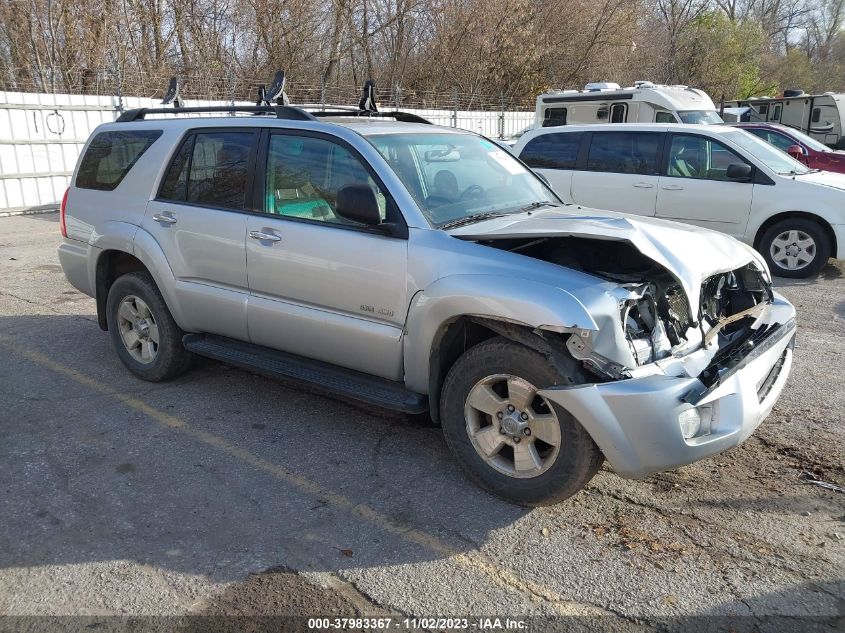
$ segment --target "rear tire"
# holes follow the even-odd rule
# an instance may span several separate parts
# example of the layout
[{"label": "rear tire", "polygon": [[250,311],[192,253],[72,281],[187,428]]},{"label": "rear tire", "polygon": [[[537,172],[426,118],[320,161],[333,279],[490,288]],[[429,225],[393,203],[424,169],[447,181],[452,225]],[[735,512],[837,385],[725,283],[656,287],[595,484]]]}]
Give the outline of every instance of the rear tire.
[{"label": "rear tire", "polygon": [[134,374],[144,380],[155,382],[171,379],[187,371],[194,357],[182,345],[183,332],[174,321],[152,277],[147,272],[133,272],[121,276],[112,284],[107,298],[106,311],[108,329],[117,354],[126,367]]},{"label": "rear tire", "polygon": [[759,250],[765,259],[773,275],[790,278],[804,278],[816,275],[827,262],[831,252],[831,244],[828,234],[819,223],[811,219],[800,217],[791,217],[777,222],[767,229],[760,239]]},{"label": "rear tire", "polygon": [[529,506],[547,505],[559,502],[578,492],[591,480],[603,462],[603,455],[584,428],[567,411],[537,395],[536,390],[559,384],[578,384],[587,382],[575,360],[565,371],[565,376],[556,371],[542,354],[502,337],[496,337],[473,347],[457,360],[446,377],[441,398],[441,419],[446,442],[466,474],[484,489],[513,503]]}]

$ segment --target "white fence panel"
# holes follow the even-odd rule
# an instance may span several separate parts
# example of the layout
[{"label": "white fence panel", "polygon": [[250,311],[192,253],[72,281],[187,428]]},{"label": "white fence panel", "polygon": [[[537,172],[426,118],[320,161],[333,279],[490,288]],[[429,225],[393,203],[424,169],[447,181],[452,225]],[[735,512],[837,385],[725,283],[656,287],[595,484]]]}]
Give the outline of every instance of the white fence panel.
[{"label": "white fence panel", "polygon": [[[100,124],[113,121],[118,114],[118,98],[113,96],[0,92],[0,215],[56,208],[68,184],[82,148],[92,131]],[[492,138],[511,137],[533,124],[534,112],[461,111],[408,108],[401,109],[421,116],[436,124],[467,129]],[[123,108],[157,107],[159,99],[123,97]],[[229,106],[229,101],[205,101],[192,100],[184,102],[186,106]],[[320,109],[319,103],[305,107]],[[246,101],[238,104],[253,105]],[[383,110],[393,109],[384,105]]]}]

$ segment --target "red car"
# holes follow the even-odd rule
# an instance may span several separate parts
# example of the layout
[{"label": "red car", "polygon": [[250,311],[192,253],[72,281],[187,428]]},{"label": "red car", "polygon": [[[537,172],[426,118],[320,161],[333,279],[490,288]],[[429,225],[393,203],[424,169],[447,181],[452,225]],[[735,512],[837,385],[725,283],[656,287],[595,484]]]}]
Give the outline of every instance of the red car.
[{"label": "red car", "polygon": [[750,123],[735,123],[733,126],[741,128],[759,137],[792,156],[794,158],[812,168],[834,172],[845,173],[845,151],[836,151],[798,130],[781,124],[769,123]]}]

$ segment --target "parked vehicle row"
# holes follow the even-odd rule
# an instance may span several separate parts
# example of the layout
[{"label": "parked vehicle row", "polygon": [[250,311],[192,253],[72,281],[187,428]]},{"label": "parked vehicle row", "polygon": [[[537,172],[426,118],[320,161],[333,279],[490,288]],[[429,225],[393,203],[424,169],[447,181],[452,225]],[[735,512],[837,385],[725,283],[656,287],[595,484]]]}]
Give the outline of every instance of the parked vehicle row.
[{"label": "parked vehicle row", "polygon": [[771,122],[785,125],[809,135],[818,141],[834,149],[845,149],[845,125],[842,120],[845,115],[845,93],[805,94],[803,90],[786,90],[782,96],[755,98],[726,102],[726,106],[740,110],[739,121],[752,123]]},{"label": "parked vehicle row", "polygon": [[772,123],[739,123],[734,126],[755,135],[788,154],[812,169],[818,169],[840,173],[845,173],[845,151],[832,149],[820,142],[798,130],[784,125]]},{"label": "parked vehicle row", "polygon": [[615,126],[566,126],[535,129],[525,134],[513,148],[514,153],[544,177],[564,200],[591,207],[685,222],[720,231],[757,248],[775,274],[787,277],[806,277],[817,273],[830,257],[845,258],[845,176],[807,167],[754,135],[733,127],[706,125],[632,124]]},{"label": "parked vehicle row", "polygon": [[[623,477],[638,477],[705,458],[743,442],[771,411],[789,376],[796,328],[794,308],[773,289],[767,263],[756,251],[724,234],[686,224],[565,205],[543,180],[501,147],[473,133],[424,124],[410,114],[354,111],[309,113],[296,107],[230,107],[256,116],[201,117],[189,108],[167,119],[147,118],[161,110],[132,111],[96,130],[84,149],[61,209],[60,261],[70,283],[96,299],[98,320],[125,366],[142,380],[166,380],[187,371],[196,353],[278,378],[309,383],[314,389],[411,413],[431,412],[460,466],[481,486],[514,502],[533,505],[559,501],[582,489],[605,459]],[[707,133],[705,127],[645,126],[603,133],[566,126],[533,132],[521,146],[526,159],[555,182],[558,190],[604,205],[660,217],[715,215],[714,226],[747,236],[750,224],[761,224],[767,188],[798,199],[780,172],[792,169],[794,188],[813,181],[805,168],[738,129]],[[832,241],[807,219],[814,254],[767,257],[788,267],[814,266]],[[697,190],[696,208],[657,196]],[[764,233],[790,231],[774,220]]]}]

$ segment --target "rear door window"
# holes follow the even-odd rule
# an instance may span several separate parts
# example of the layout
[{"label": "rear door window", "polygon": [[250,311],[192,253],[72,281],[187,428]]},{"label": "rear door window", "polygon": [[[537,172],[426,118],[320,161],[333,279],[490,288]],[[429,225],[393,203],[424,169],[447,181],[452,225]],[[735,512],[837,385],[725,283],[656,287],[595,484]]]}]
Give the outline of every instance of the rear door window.
[{"label": "rear door window", "polygon": [[227,209],[242,210],[245,206],[250,159],[255,138],[255,132],[227,131],[198,132],[186,139],[173,159],[160,189],[159,198]]},{"label": "rear door window", "polygon": [[162,130],[128,130],[103,132],[96,135],[89,144],[80,164],[75,185],[80,188],[111,191],[116,188],[143,154],[162,134]]},{"label": "rear door window", "polygon": [[587,169],[593,171],[647,175],[658,175],[658,157],[662,134],[645,132],[599,132],[592,135],[587,162]]},{"label": "rear door window", "polygon": [[534,168],[561,169],[575,169],[580,145],[583,136],[581,132],[575,133],[557,133],[540,135],[528,142],[521,152],[520,157],[525,163]]}]

